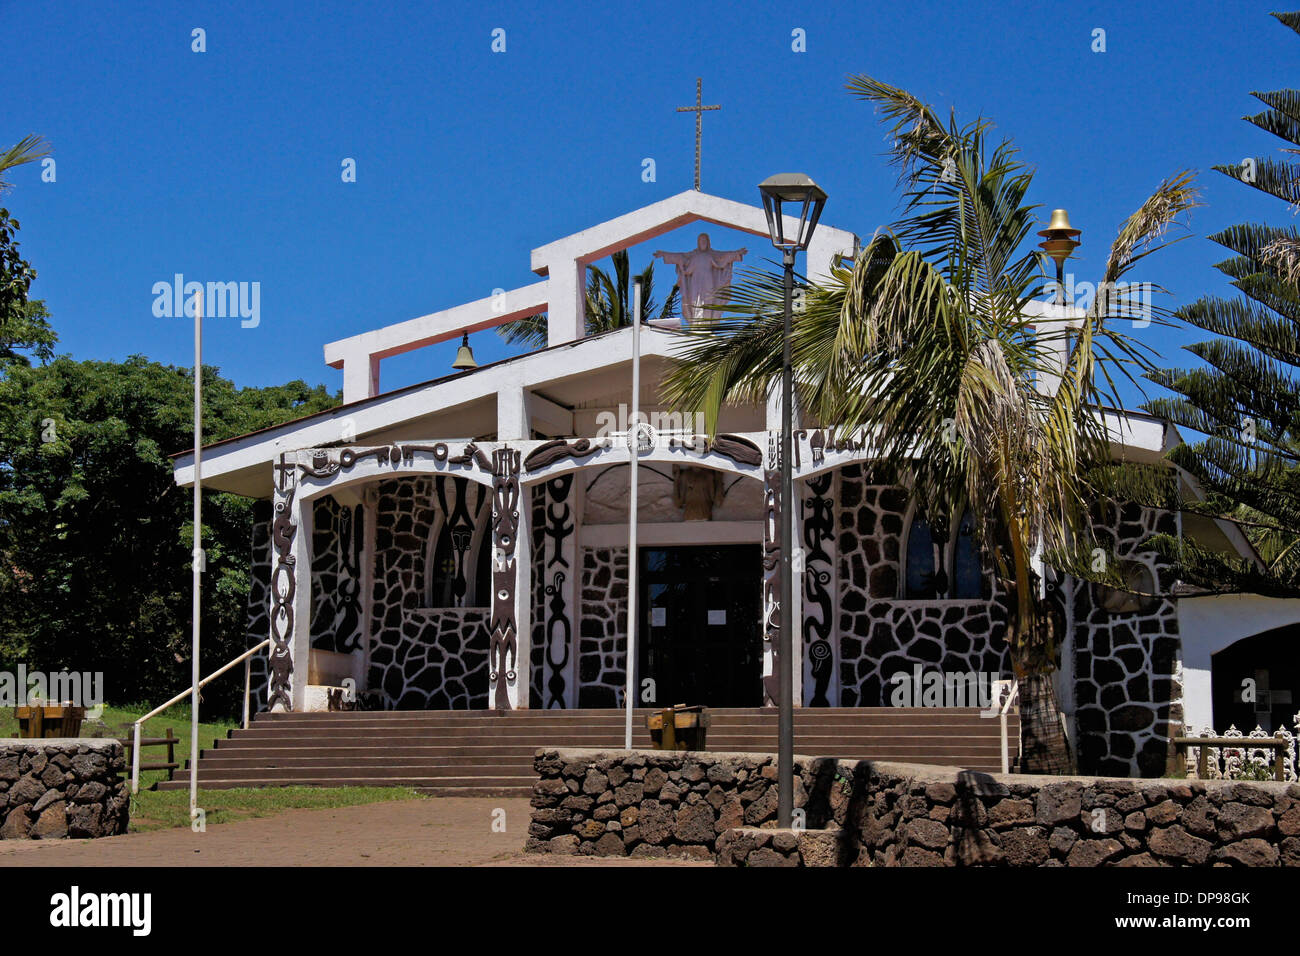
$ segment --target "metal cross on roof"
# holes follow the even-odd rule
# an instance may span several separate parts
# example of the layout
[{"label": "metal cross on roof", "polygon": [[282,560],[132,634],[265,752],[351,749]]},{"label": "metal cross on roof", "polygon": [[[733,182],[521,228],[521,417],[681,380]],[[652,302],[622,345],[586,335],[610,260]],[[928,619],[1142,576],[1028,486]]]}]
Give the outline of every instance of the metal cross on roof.
[{"label": "metal cross on roof", "polygon": [[696,116],[695,149],[695,168],[694,189],[699,192],[701,188],[700,168],[701,164],[702,112],[719,110],[721,105],[702,105],[702,78],[697,78],[697,96],[696,105],[692,107],[681,107],[676,109],[677,112],[694,112]]}]

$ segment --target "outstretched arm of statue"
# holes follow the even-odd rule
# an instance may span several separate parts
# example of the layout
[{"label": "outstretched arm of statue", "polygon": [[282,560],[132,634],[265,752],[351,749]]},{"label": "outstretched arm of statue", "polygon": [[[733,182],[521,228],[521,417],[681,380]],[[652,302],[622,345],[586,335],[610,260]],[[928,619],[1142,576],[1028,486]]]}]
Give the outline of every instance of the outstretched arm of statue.
[{"label": "outstretched arm of statue", "polygon": [[662,259],[665,263],[679,266],[683,264],[685,254],[681,253],[676,253],[661,251],[656,251],[653,257]]}]

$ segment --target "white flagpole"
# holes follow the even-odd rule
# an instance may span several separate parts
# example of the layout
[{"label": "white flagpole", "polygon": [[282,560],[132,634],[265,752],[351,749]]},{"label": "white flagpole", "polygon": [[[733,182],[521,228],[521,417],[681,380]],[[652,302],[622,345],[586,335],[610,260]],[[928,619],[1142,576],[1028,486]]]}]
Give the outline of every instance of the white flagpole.
[{"label": "white flagpole", "polygon": [[203,296],[201,292],[195,294],[194,351],[194,470],[192,581],[192,668],[190,778],[190,819],[192,824],[197,815],[197,767],[199,740],[200,608],[201,575],[203,568],[201,529],[201,452],[202,438],[201,415],[202,322]]},{"label": "white flagpole", "polygon": [[642,303],[642,279],[636,276],[633,287],[632,344],[633,353],[632,376],[632,408],[628,429],[628,442],[631,453],[629,513],[627,654],[625,698],[626,719],[625,724],[625,749],[632,750],[633,711],[635,692],[637,609],[639,563],[637,545],[639,445],[640,332]]}]

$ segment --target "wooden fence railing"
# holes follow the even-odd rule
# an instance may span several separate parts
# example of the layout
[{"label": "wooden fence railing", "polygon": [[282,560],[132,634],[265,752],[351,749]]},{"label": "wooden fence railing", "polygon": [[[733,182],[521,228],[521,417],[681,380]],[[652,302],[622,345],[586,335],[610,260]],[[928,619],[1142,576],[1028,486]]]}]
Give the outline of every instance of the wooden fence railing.
[{"label": "wooden fence railing", "polygon": [[[165,762],[144,764],[140,763],[137,769],[141,771],[151,771],[166,770],[168,780],[173,779],[175,770],[180,766],[175,757],[175,747],[181,741],[175,736],[173,728],[167,727],[165,737],[141,737],[140,746],[142,750],[149,747],[166,747],[167,754]],[[133,756],[131,752],[134,742],[134,737],[117,738],[124,746],[128,766],[133,766]]]}]

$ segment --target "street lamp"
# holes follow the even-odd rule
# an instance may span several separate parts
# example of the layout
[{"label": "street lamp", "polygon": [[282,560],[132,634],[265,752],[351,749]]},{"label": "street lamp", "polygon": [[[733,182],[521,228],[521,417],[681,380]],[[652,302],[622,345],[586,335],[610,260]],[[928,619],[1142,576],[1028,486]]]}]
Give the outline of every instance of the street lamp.
[{"label": "street lamp", "polygon": [[[811,178],[802,174],[780,174],[763,181],[759,187],[773,245],[783,253],[784,277],[784,307],[782,381],[782,429],[780,449],[781,490],[781,586],[779,600],[781,615],[777,653],[778,703],[778,827],[791,827],[793,812],[793,622],[791,618],[794,609],[792,553],[795,545],[793,527],[792,428],[792,394],[791,335],[795,253],[807,249],[827,197]],[[798,217],[798,225],[794,235],[785,235],[785,214]]]}]

